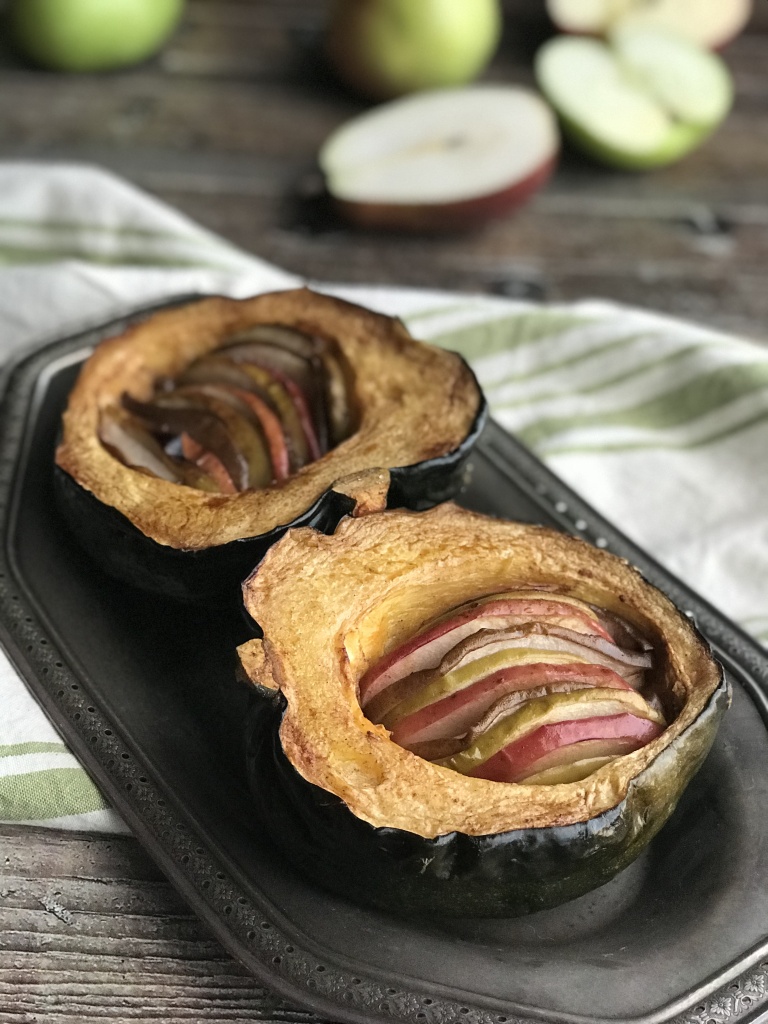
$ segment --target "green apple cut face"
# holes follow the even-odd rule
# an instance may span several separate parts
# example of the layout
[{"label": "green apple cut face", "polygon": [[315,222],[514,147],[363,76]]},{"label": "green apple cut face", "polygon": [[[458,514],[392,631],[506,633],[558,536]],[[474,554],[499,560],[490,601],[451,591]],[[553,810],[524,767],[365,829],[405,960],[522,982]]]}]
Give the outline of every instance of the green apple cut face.
[{"label": "green apple cut face", "polygon": [[11,33],[16,43],[26,56],[42,66],[57,70],[75,72],[96,72],[127,66],[148,58],[162,45],[176,26],[184,9],[184,0],[12,0],[8,14]]},{"label": "green apple cut face", "polygon": [[573,142],[593,157],[609,165],[628,170],[641,170],[659,167],[679,159],[704,140],[725,117],[731,105],[733,92],[730,74],[720,59],[678,36],[647,28],[624,28],[613,34],[609,45],[593,39],[557,36],[540,50],[536,60],[536,73],[539,85],[560,116],[563,125]]}]

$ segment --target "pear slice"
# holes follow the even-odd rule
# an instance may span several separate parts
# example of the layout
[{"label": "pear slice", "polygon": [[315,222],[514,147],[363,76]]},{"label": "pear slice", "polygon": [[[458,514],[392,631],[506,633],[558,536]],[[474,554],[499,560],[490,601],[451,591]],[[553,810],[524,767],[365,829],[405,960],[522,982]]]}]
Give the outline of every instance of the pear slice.
[{"label": "pear slice", "polygon": [[542,47],[536,57],[536,74],[540,87],[555,108],[572,141],[590,155],[606,164],[628,170],[652,169],[679,159],[705,139],[725,117],[732,103],[733,89],[730,74],[721,59],[681,37],[651,28],[620,28],[611,36],[611,45],[593,39],[557,36]]}]

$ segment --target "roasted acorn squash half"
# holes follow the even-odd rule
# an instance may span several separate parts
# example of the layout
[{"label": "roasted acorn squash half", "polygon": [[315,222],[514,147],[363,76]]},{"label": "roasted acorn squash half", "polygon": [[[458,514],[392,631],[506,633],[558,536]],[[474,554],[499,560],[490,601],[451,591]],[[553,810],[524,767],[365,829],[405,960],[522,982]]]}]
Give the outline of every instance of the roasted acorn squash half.
[{"label": "roasted acorn squash half", "polygon": [[[665,822],[708,751],[731,695],[721,670],[688,620],[628,563],[581,540],[540,527],[492,519],[446,504],[425,512],[387,511],[341,522],[332,536],[294,529],[273,547],[243,586],[245,606],[264,634],[239,648],[242,669],[255,686],[248,773],[258,811],[283,854],[312,880],[354,899],[404,915],[510,916],[554,906],[602,884],[631,862]],[[553,606],[596,609],[628,637],[643,638],[628,658],[651,665],[644,685],[652,710],[644,715],[666,724],[639,748],[611,759],[599,758],[585,778],[550,785],[488,781],[427,760],[394,742],[390,730],[366,717],[359,697],[375,666],[389,665],[392,652],[435,622],[471,601],[483,605],[489,595],[522,593]],[[573,633],[556,625],[556,640]],[[542,640],[538,626],[529,635]]]},{"label": "roasted acorn squash half", "polygon": [[238,585],[269,546],[292,524],[330,530],[346,514],[389,505],[423,509],[452,495],[459,485],[463,464],[482,427],[487,408],[474,376],[461,357],[414,340],[399,321],[304,288],[241,300],[212,297],[160,312],[99,345],[84,365],[70,395],[56,457],[57,492],[62,511],[91,554],[107,571],[131,582],[186,600]]}]

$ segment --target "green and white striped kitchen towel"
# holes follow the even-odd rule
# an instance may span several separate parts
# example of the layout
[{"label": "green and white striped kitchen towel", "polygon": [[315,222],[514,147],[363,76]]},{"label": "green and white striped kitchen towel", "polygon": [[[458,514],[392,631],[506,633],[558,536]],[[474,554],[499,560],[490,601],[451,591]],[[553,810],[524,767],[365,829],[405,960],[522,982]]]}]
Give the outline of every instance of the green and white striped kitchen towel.
[{"label": "green and white striped kitchen towel", "polygon": [[[314,282],[314,286],[403,318],[415,335],[459,351],[471,362],[488,396],[494,416],[533,449],[560,476],[634,540],[761,641],[768,639],[768,347],[653,314],[596,301],[557,306],[393,288],[346,287]],[[240,296],[298,284],[298,279],[235,248],[113,176],[92,168],[13,163],[0,166],[0,357],[171,295],[210,291]],[[5,658],[0,653],[0,820],[115,832],[125,828],[60,740]]]}]

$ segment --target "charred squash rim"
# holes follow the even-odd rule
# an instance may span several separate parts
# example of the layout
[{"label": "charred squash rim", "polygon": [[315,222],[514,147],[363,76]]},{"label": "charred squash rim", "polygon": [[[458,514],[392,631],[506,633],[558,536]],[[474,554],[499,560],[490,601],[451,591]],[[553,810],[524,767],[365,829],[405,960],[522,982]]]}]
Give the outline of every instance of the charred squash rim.
[{"label": "charred squash rim", "polygon": [[[190,551],[226,545],[241,538],[263,536],[301,517],[341,480],[348,481],[335,488],[370,507],[383,507],[388,481],[382,486],[380,477],[393,469],[390,501],[399,498],[418,508],[419,488],[424,486],[424,501],[430,501],[430,478],[445,472],[466,455],[480,431],[486,415],[485,402],[472,372],[460,357],[414,340],[399,321],[305,288],[240,300],[216,297],[154,314],[149,319],[102,343],[84,366],[70,396],[56,457],[58,468],[105,505],[114,508],[145,536],[163,546]],[[349,438],[281,484],[233,495],[213,495],[150,476],[125,465],[102,445],[98,435],[100,409],[118,401],[124,390],[141,400],[149,399],[159,379],[177,377],[190,362],[220,347],[228,337],[257,323],[281,323],[334,340],[349,370],[351,393],[357,416],[357,429]],[[373,504],[370,491],[379,492]],[[365,475],[375,470],[377,479]]]},{"label": "charred squash rim", "polygon": [[[266,693],[281,691],[284,707],[279,728],[280,749],[298,774],[308,783],[339,798],[357,819],[377,829],[396,829],[429,839],[453,833],[477,837],[593,821],[635,796],[650,778],[657,810],[647,812],[660,828],[709,748],[730,694],[721,669],[685,616],[627,562],[575,538],[545,528],[492,519],[446,504],[417,516],[408,512],[385,512],[342,522],[331,537],[293,529],[273,548],[243,586],[246,609],[263,630],[264,640],[253,640],[238,649],[246,675]],[[392,742],[386,729],[367,720],[357,701],[356,683],[368,667],[433,618],[468,599],[518,585],[551,587],[611,610],[636,625],[653,642],[667,704],[675,709],[674,720],[656,740],[602,768],[581,782],[543,787],[497,783],[463,776],[420,759]]]}]

